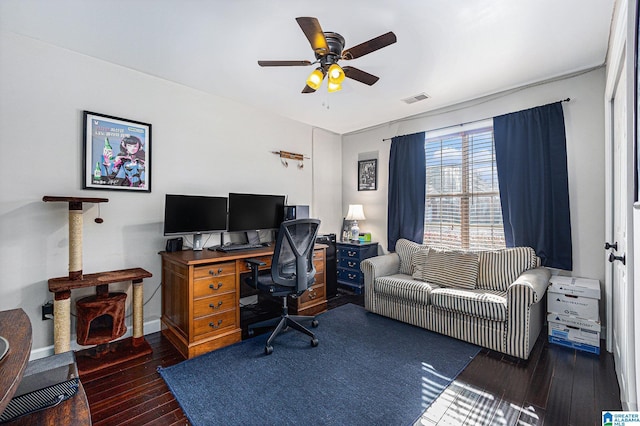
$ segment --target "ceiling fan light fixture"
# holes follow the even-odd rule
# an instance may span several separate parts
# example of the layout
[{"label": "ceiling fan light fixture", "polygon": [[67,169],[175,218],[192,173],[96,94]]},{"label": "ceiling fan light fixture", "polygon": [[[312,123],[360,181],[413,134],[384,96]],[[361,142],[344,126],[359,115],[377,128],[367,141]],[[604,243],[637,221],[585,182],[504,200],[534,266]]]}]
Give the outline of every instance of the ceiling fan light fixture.
[{"label": "ceiling fan light fixture", "polygon": [[324,70],[320,67],[318,67],[310,74],[306,81],[306,84],[313,89],[316,90],[320,87],[324,78]]},{"label": "ceiling fan light fixture", "polygon": [[336,83],[329,80],[327,86],[328,92],[331,93],[336,92],[342,89],[342,87],[340,83]]},{"label": "ceiling fan light fixture", "polygon": [[335,84],[340,84],[344,81],[345,77],[345,75],[344,71],[338,64],[334,63],[329,67],[328,72],[328,77],[329,81]]}]

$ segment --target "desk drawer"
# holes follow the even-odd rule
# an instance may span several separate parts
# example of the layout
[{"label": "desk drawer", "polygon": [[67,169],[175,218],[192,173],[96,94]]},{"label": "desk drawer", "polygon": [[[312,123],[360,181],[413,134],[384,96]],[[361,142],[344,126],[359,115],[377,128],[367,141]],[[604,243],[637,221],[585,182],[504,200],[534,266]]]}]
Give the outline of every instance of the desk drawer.
[{"label": "desk drawer", "polygon": [[195,279],[207,277],[211,277],[213,278],[225,275],[235,275],[236,270],[234,261],[229,261],[231,262],[226,262],[211,264],[203,266],[198,266],[194,268],[194,277]]},{"label": "desk drawer", "polygon": [[234,292],[221,294],[211,297],[200,299],[193,302],[193,315],[195,319],[203,316],[215,314],[231,309],[235,309],[238,304],[236,301],[236,293]]},{"label": "desk drawer", "polygon": [[235,275],[225,275],[217,277],[206,277],[199,279],[195,279],[193,285],[193,295],[194,299],[210,296],[217,294],[232,292],[235,293],[236,285],[236,276]]},{"label": "desk drawer", "polygon": [[316,284],[310,288],[305,292],[297,299],[299,308],[303,307],[307,303],[312,301],[321,300],[325,300],[326,296],[325,287],[324,283],[320,284]]},{"label": "desk drawer", "polygon": [[195,338],[207,334],[216,334],[224,332],[237,327],[236,322],[236,310],[229,310],[231,311],[226,311],[219,314],[207,316],[193,320],[194,334]]}]

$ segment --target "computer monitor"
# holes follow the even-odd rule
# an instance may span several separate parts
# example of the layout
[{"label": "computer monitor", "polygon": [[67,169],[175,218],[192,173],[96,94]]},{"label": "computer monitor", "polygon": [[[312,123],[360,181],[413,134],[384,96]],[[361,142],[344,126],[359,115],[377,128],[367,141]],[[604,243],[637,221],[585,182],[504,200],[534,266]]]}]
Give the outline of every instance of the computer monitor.
[{"label": "computer monitor", "polygon": [[284,218],[285,195],[279,195],[247,194],[237,193],[229,193],[229,211],[228,232],[246,232],[249,244],[260,243],[257,230],[265,230],[278,229]]},{"label": "computer monitor", "polygon": [[202,250],[201,235],[216,232],[224,232],[227,228],[227,197],[222,197],[200,196],[186,195],[166,194],[165,203],[164,232],[164,236],[183,235],[193,235],[193,250]]}]

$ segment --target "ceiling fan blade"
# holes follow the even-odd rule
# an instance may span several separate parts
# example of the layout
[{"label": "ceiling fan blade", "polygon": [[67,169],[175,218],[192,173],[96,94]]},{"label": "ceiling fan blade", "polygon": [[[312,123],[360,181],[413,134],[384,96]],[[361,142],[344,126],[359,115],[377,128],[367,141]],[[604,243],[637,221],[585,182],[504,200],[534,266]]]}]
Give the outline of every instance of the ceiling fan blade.
[{"label": "ceiling fan blade", "polygon": [[298,17],[296,20],[309,41],[314,52],[320,54],[324,54],[329,51],[326,39],[321,27],[317,19],[313,17]]},{"label": "ceiling fan blade", "polygon": [[358,58],[365,55],[394,43],[397,41],[396,35],[392,32],[387,33],[343,51],[342,58],[348,60]]},{"label": "ceiling fan blade", "polygon": [[301,93],[312,93],[316,91],[316,90],[307,85],[305,85],[305,86]]},{"label": "ceiling fan blade", "polygon": [[311,62],[307,60],[302,60],[298,61],[292,60],[259,60],[258,65],[263,67],[286,66],[306,66],[311,65]]},{"label": "ceiling fan blade", "polygon": [[376,83],[379,79],[379,77],[373,75],[354,67],[348,66],[344,66],[346,67],[342,67],[346,77],[350,78],[368,85],[370,86]]}]

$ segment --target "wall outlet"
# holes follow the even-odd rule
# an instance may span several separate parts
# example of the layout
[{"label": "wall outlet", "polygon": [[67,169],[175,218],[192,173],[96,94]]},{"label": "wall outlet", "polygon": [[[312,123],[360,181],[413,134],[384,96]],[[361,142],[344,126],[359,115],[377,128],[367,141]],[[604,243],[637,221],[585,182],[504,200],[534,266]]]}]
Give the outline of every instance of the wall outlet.
[{"label": "wall outlet", "polygon": [[54,302],[50,301],[42,305],[42,320],[52,320],[54,312],[53,307],[53,303]]}]

